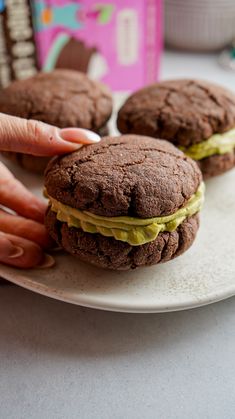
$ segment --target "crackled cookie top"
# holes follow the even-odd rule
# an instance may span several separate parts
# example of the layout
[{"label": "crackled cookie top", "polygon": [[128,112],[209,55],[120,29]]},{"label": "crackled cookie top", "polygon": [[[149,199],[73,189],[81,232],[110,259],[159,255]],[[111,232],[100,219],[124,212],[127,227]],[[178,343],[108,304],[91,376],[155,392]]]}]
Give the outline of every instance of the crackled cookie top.
[{"label": "crackled cookie top", "polygon": [[235,95],[222,87],[205,81],[180,79],[161,82],[147,87],[138,91],[129,97],[119,112],[118,119],[118,127],[121,133],[132,133],[148,135],[158,138],[163,138],[172,142],[177,145],[188,146],[201,142],[208,139],[214,134],[223,133],[235,127]]},{"label": "crackled cookie top", "polygon": [[97,215],[109,217],[126,216],[144,218],[166,216],[174,213],[186,204],[192,196],[198,189],[201,182],[201,174],[195,162],[190,159],[168,142],[151,138],[134,135],[125,135],[118,137],[105,137],[100,143],[84,147],[76,152],[66,156],[57,158],[51,161],[46,171],[45,180],[45,185],[48,195],[63,204],[82,211],[87,211]]},{"label": "crackled cookie top", "polygon": [[56,70],[50,73],[39,73],[35,76],[26,80],[16,81],[0,92],[0,112],[30,119],[36,119],[62,128],[71,126],[96,130],[104,126],[109,118],[112,111],[112,100],[110,91],[103,85],[96,81],[90,80],[85,74],[70,70]]}]

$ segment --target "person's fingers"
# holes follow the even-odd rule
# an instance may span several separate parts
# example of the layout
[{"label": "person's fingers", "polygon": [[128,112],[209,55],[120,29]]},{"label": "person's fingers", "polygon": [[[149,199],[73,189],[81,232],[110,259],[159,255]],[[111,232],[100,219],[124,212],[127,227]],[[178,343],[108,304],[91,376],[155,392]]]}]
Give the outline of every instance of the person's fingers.
[{"label": "person's fingers", "polygon": [[47,206],[46,202],[42,201],[34,195],[22,185],[0,161],[0,204],[11,209],[15,211],[24,217],[32,219],[36,221],[43,222],[45,213]]},{"label": "person's fingers", "polygon": [[52,241],[49,236],[44,225],[35,221],[16,215],[10,214],[0,209],[0,230],[5,233],[13,234],[27,239],[32,241],[38,244],[44,248],[48,248],[52,245]]},{"label": "person's fingers", "polygon": [[0,233],[0,262],[9,265],[21,268],[31,268],[33,267],[48,268],[54,265],[54,260],[51,256],[44,254],[41,248],[37,244],[23,238],[8,234]]},{"label": "person's fingers", "polygon": [[23,255],[24,251],[23,250],[20,246],[17,245],[12,243],[5,235],[0,233],[0,260],[11,259],[17,258]]},{"label": "person's fingers", "polygon": [[70,128],[62,129],[34,120],[28,120],[21,118],[15,117],[0,113],[0,149],[3,151],[10,151],[26,153],[41,156],[53,156],[57,154],[65,154],[76,150],[84,144],[97,143],[100,139],[99,135],[91,131],[78,128]]}]

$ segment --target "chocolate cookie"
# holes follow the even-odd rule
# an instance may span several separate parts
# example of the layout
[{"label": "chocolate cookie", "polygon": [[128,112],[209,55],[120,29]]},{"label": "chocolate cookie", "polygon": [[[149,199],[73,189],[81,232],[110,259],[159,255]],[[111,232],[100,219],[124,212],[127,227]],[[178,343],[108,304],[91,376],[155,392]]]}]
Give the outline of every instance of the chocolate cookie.
[{"label": "chocolate cookie", "polygon": [[117,123],[120,132],[147,135],[157,138],[164,138],[179,147],[188,155],[197,161],[203,172],[204,177],[208,177],[225,172],[234,166],[235,160],[234,156],[235,144],[235,95],[222,87],[205,81],[180,79],[157,83],[138,91],[130,96],[119,111]]},{"label": "chocolate cookie", "polygon": [[6,158],[14,163],[18,164],[21,167],[27,170],[36,174],[42,174],[47,166],[48,163],[50,159],[50,157],[44,157],[34,156],[22,153],[12,152],[1,152],[2,155]]},{"label": "chocolate cookie", "polygon": [[[33,119],[42,121],[60,128],[71,127],[77,127],[89,129],[99,133],[107,130],[106,124],[112,112],[112,100],[110,91],[103,85],[98,82],[90,80],[85,74],[70,70],[56,70],[50,73],[39,73],[35,76],[29,79],[14,82],[9,86],[1,91],[0,100],[0,112],[28,119]],[[24,167],[37,172],[43,171],[49,159],[32,156],[23,157],[17,153],[12,153],[15,160]]]},{"label": "chocolate cookie", "polygon": [[45,173],[45,186],[49,199],[49,205],[46,217],[46,226],[53,239],[67,251],[83,260],[104,268],[117,269],[129,269],[170,260],[182,253],[193,243],[198,227],[198,216],[203,200],[203,187],[200,170],[196,164],[179,150],[166,141],[134,135],[126,135],[118,137],[105,137],[100,143],[84,147],[76,152],[66,156],[53,159],[49,164]]}]

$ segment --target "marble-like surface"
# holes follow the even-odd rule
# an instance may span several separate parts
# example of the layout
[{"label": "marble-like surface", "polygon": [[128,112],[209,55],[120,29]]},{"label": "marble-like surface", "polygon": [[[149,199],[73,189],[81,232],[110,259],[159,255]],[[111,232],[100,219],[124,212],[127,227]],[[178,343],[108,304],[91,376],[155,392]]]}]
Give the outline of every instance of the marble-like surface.
[{"label": "marble-like surface", "polygon": [[235,408],[235,381],[234,377],[235,363],[235,298],[206,307],[185,312],[158,314],[129,314],[113,313],[81,308],[40,296],[14,286],[0,288],[0,417],[4,419],[40,419],[44,418],[57,419],[184,419],[233,419]]}]

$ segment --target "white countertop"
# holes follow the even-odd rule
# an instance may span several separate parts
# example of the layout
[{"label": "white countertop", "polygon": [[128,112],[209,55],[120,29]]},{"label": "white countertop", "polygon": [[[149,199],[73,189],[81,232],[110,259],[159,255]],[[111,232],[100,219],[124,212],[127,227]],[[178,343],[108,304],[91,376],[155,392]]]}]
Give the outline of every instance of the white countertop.
[{"label": "white countertop", "polygon": [[[14,286],[1,286],[0,294],[0,419],[61,419],[190,419],[235,419],[235,298],[202,308],[178,313],[142,315],[112,313],[86,309],[52,300],[32,293]],[[208,79],[226,85],[235,90],[235,73],[221,69],[217,64],[215,56],[168,53],[163,58],[162,74],[163,78],[184,77],[196,77]]]}]

